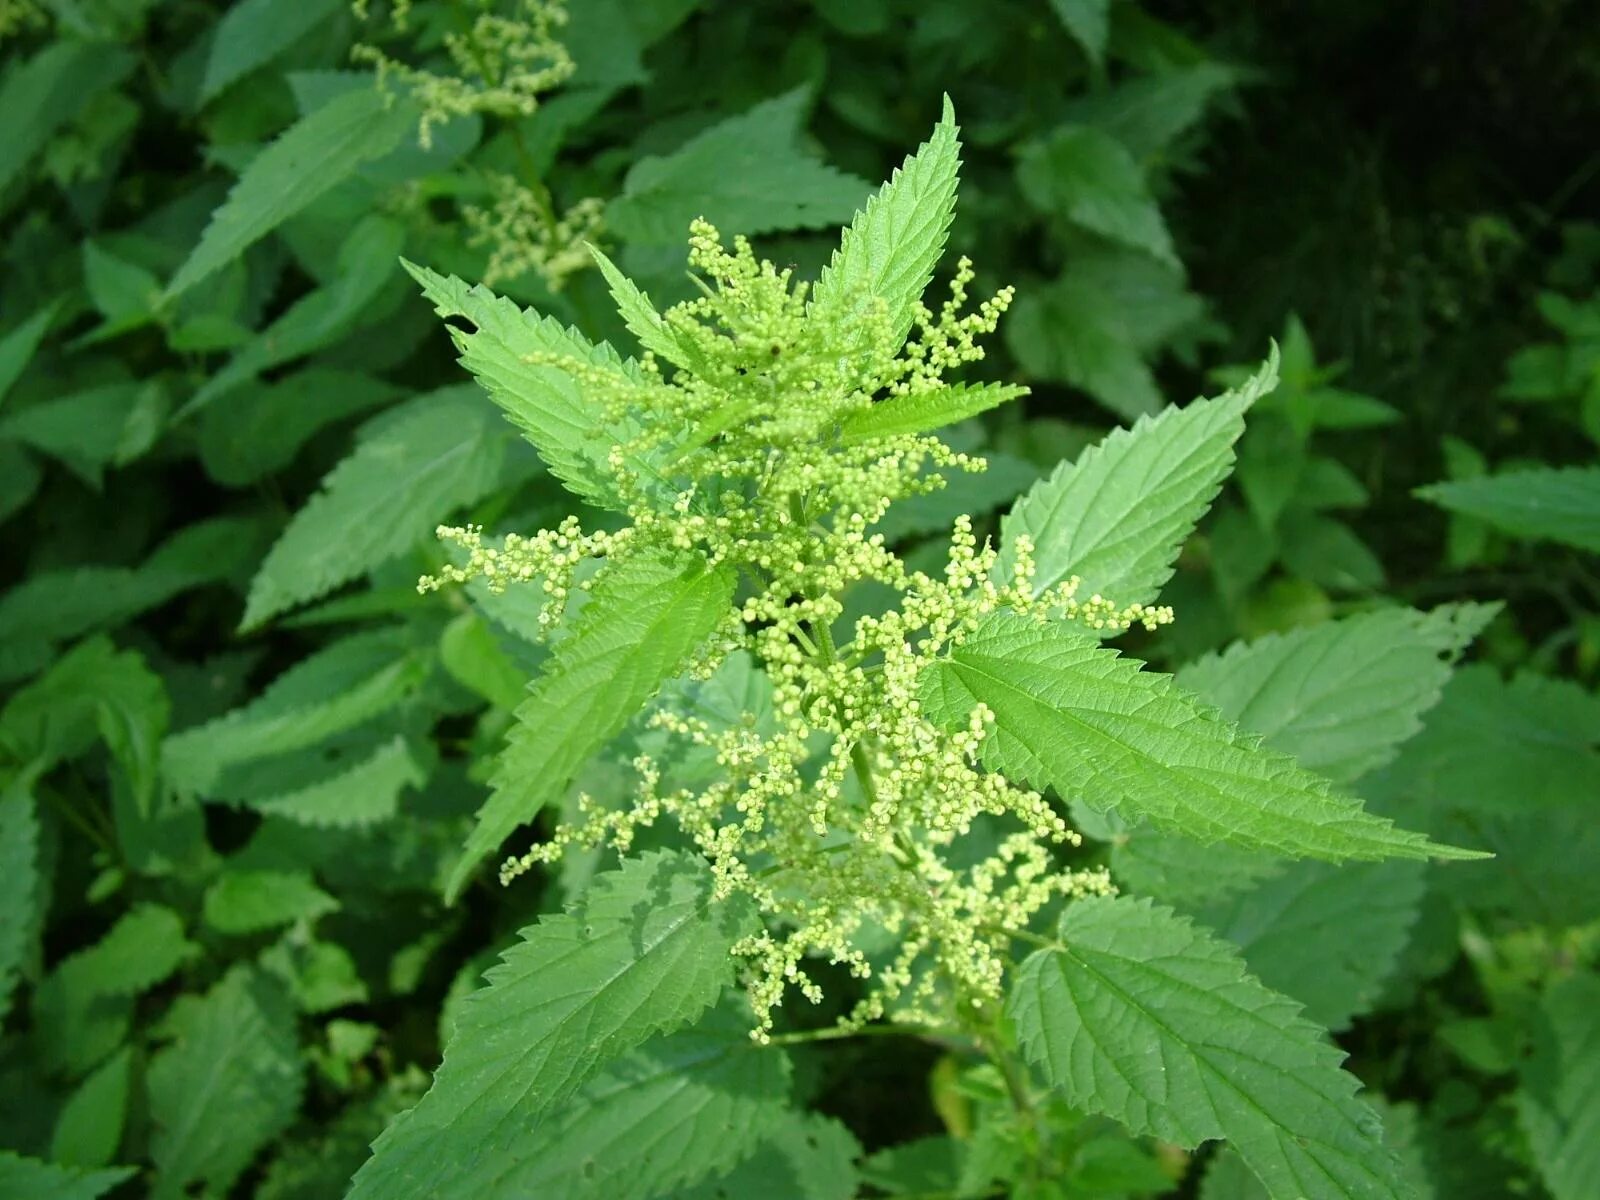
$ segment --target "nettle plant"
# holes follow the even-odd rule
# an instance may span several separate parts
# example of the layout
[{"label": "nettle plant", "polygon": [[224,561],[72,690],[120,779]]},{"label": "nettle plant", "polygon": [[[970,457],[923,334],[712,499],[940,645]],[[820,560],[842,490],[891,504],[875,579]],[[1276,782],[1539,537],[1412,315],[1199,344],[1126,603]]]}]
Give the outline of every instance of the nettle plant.
[{"label": "nettle plant", "polygon": [[[473,372],[573,494],[614,518],[494,539],[475,525],[439,531],[461,554],[423,589],[477,580],[539,597],[550,655],[526,693],[448,891],[452,898],[511,841],[501,880],[586,849],[613,848],[621,857],[567,912],[530,925],[461,1010],[431,1091],[379,1138],[352,1196],[770,1194],[778,1177],[821,1180],[856,1153],[839,1123],[790,1108],[790,1056],[806,1043],[869,1033],[929,1038],[963,1053],[985,1131],[944,1191],[1063,1196],[1094,1115],[1182,1148],[1225,1138],[1273,1197],[1385,1197],[1409,1194],[1379,1121],[1321,1030],[1251,974],[1237,949],[1171,909],[1120,890],[1065,815],[1182,838],[1197,865],[1216,854],[1363,860],[1478,857],[1397,828],[1179,685],[1105,645],[1107,637],[1173,620],[1156,600],[1178,550],[1226,476],[1247,408],[1275,384],[1276,355],[1236,390],[1140,421],[1040,482],[1010,510],[996,549],[958,517],[942,572],[914,569],[873,528],[893,504],[984,466],[933,432],[1019,396],[1023,388],[948,378],[982,353],[1012,295],[1005,289],[969,310],[964,259],[937,310],[924,301],[955,205],[958,135],[949,105],[932,137],[858,213],[821,278],[809,286],[696,221],[688,253],[701,296],[663,312],[598,252],[597,262],[643,355],[635,361],[476,287],[412,266]],[[1435,667],[1462,649],[1481,613],[1398,614],[1391,633],[1425,646]],[[567,796],[586,764],[631,732],[626,794]],[[1157,1191],[1172,1181],[1126,1136],[1122,1190]],[[851,991],[832,1023],[802,1025],[826,984]],[[550,806],[564,817],[545,841],[511,840]],[[890,1192],[909,1186],[887,1159],[870,1181]]]}]

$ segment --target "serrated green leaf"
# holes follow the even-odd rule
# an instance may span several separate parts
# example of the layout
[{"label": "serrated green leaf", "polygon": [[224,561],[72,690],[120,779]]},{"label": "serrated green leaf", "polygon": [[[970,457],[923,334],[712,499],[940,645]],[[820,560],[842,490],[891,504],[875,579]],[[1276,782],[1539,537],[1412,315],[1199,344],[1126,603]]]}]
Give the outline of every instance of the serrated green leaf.
[{"label": "serrated green leaf", "polygon": [[1236,85],[1239,73],[1233,68],[1214,62],[1201,63],[1135,75],[1108,89],[1098,90],[1068,104],[1064,115],[1070,120],[1095,127],[1118,138],[1139,161],[1146,161],[1160,155],[1168,145],[1199,121],[1212,101]]},{"label": "serrated green leaf", "polygon": [[789,1065],[784,1052],[751,1042],[748,1018],[729,1003],[691,1027],[657,1040],[610,1065],[534,1131],[516,1169],[505,1171],[491,1187],[474,1192],[490,1200],[539,1195],[560,1196],[576,1200],[648,1200],[651,1196],[694,1196],[693,1183],[724,1172],[755,1151],[763,1138],[774,1132],[787,1111]]},{"label": "serrated green leaf", "polygon": [[1439,705],[1428,714],[1422,731],[1407,742],[1399,760],[1384,774],[1383,791],[1406,794],[1412,803],[1431,809],[1455,809],[1519,819],[1541,809],[1544,814],[1571,806],[1576,798],[1600,795],[1600,699],[1575,682],[1523,673],[1507,681],[1490,665],[1474,663],[1458,670],[1443,688]]},{"label": "serrated green leaf", "polygon": [[1551,540],[1600,553],[1600,467],[1508,471],[1497,475],[1440,482],[1417,490],[1416,494],[1451,511],[1478,518],[1513,536]]},{"label": "serrated green leaf", "polygon": [[136,995],[157,986],[200,950],[185,937],[182,920],[171,908],[146,902],[126,912],[105,936],[88,949],[75,954],[57,966],[53,976],[82,996]]},{"label": "serrated green leaf", "polygon": [[380,630],[348,637],[327,647],[288,670],[250,704],[213,721],[169,736],[162,747],[162,766],[168,782],[181,793],[198,794],[211,790],[226,768],[313,745],[391,709],[417,688],[427,673],[427,663],[389,631]]},{"label": "serrated green leaf", "polygon": [[1174,679],[1227,716],[1308,768],[1336,782],[1348,783],[1394,759],[1399,746],[1422,728],[1421,716],[1438,702],[1458,656],[1500,609],[1497,604],[1447,605],[1426,613],[1404,608],[1376,611],[1231,646],[1180,669]]},{"label": "serrated green leaf", "polygon": [[102,1167],[115,1158],[123,1131],[133,1071],[133,1051],[125,1046],[105,1062],[83,1081],[63,1106],[56,1120],[49,1154],[53,1161],[77,1167]]},{"label": "serrated green leaf", "polygon": [[465,365],[538,452],[553,474],[576,494],[602,507],[623,510],[608,461],[609,450],[628,439],[630,429],[607,426],[572,375],[548,361],[564,359],[617,374],[619,381],[644,386],[647,378],[631,360],[622,360],[608,345],[591,343],[574,330],[478,287],[403,261],[441,317],[461,317],[473,323],[471,332],[452,326],[450,332]]},{"label": "serrated green leaf", "polygon": [[198,421],[199,452],[208,474],[216,481],[234,488],[251,483],[286,466],[306,442],[324,428],[397,399],[402,393],[399,387],[368,375],[325,367],[309,367],[273,383],[247,386],[232,396],[228,404],[210,407]]},{"label": "serrated green leaf", "polygon": [[1343,864],[1299,863],[1239,895],[1201,907],[1192,914],[1202,924],[1240,947],[1250,968],[1262,983],[1303,1003],[1308,1018],[1336,1032],[1348,1027],[1352,1018],[1370,1011],[1405,947],[1425,890],[1423,867],[1415,862]]},{"label": "serrated green leaf", "polygon": [[160,546],[139,567],[86,566],[36,572],[0,597],[0,642],[19,646],[28,642],[48,649],[49,645],[123,623],[189,589],[228,576],[246,557],[255,555],[257,541],[254,524],[235,518],[220,518],[188,525]]},{"label": "serrated green leaf", "polygon": [[1331,859],[1472,858],[1477,853],[1437,845],[1364,811],[1358,801],[1333,792],[1329,784],[1248,735],[1178,688],[1169,676],[1147,671],[1073,627],[999,611],[924,675],[922,698],[928,717],[949,728],[964,723],[975,705],[983,701],[995,715],[995,730],[984,746],[984,763],[1013,777],[1055,789],[1059,795],[1204,842],[1225,841],[1293,856]]},{"label": "serrated green leaf", "polygon": [[[172,419],[175,424],[199,410],[211,411],[217,399],[234,393],[271,369],[339,342],[372,315],[372,310],[383,311],[379,301],[385,286],[397,276],[405,228],[388,215],[370,214],[360,220],[341,242],[330,280],[301,297],[268,326],[248,341],[196,391]],[[298,396],[288,407],[287,421],[291,430],[319,419],[314,411],[301,413],[295,410],[315,408],[307,399]],[[216,419],[227,422],[231,409]]]},{"label": "serrated green leaf", "polygon": [[1177,266],[1176,255],[1161,211],[1148,189],[1144,174],[1127,149],[1117,139],[1090,126],[1064,126],[1026,148],[1018,162],[1017,179],[1024,197],[1040,212],[1049,217],[1068,220],[1092,232]]},{"label": "serrated green leaf", "polygon": [[682,367],[697,367],[706,361],[703,353],[664,320],[652,304],[648,296],[620,271],[611,260],[596,247],[590,245],[589,250],[607,283],[608,289],[626,326],[643,348],[670,362]]},{"label": "serrated green leaf", "polygon": [[249,629],[296,605],[318,597],[400,555],[429,535],[453,512],[484,497],[497,484],[507,440],[470,388],[452,388],[419,399],[357,447],[324,479],[322,488],[295,516],[267,556],[251,585],[241,627]]},{"label": "serrated green leaf", "polygon": [[929,138],[860,209],[843,233],[840,244],[812,291],[808,311],[811,320],[842,329],[861,319],[874,299],[885,303],[898,347],[912,327],[914,307],[928,286],[945,243],[955,206],[960,144],[952,105],[946,96],[942,117]]},{"label": "serrated green leaf", "polygon": [[348,828],[367,826],[390,818],[397,812],[400,793],[407,787],[422,787],[427,775],[403,736],[395,737],[352,766],[328,778],[298,788],[243,800],[251,809],[313,827]]},{"label": "serrated green leaf", "polygon": [[0,792],[0,1022],[9,1012],[11,998],[40,922],[39,854],[39,825],[32,793],[32,771],[12,778]]},{"label": "serrated green leaf", "polygon": [[1165,402],[1147,360],[1185,330],[1197,329],[1205,314],[1204,302],[1188,289],[1182,271],[1149,255],[1110,243],[1075,253],[1070,271],[1050,283],[1023,291],[1007,316],[1001,332],[1024,372],[1032,378],[1062,382],[1085,390],[1107,409],[1127,421],[1162,410]]},{"label": "serrated green leaf", "polygon": [[817,160],[799,147],[799,134],[807,97],[805,89],[797,89],[717,123],[668,155],[641,158],[628,170],[621,194],[606,207],[607,228],[632,242],[677,242],[686,235],[691,221],[700,216],[724,230],[753,236],[779,230],[823,228],[848,221],[870,186]]},{"label": "serrated green leaf", "polygon": [[452,678],[498,707],[512,711],[520,701],[527,685],[527,672],[516,664],[503,650],[488,622],[474,612],[467,612],[454,619],[441,636],[439,646],[441,664]]},{"label": "serrated green leaf", "polygon": [[95,1200],[135,1174],[135,1168],[123,1167],[98,1170],[82,1170],[26,1158],[7,1150],[0,1150],[0,1193],[13,1200]]},{"label": "serrated green leaf", "polygon": [[48,673],[15,693],[0,713],[0,745],[21,761],[37,760],[48,765],[85,753],[98,735],[109,740],[120,769],[127,777],[137,798],[147,784],[149,738],[155,736],[165,722],[167,703],[163,683],[134,651],[119,652],[102,636],[82,643],[60,658]]},{"label": "serrated green leaf", "polygon": [[310,921],[339,908],[339,902],[317,885],[308,871],[227,870],[207,889],[203,901],[204,921],[213,929],[226,934],[243,935],[298,921]]},{"label": "serrated green leaf", "polygon": [[144,454],[151,447],[167,415],[168,397],[159,380],[112,383],[50,399],[15,412],[0,423],[0,438],[10,438],[55,457],[83,480],[91,489],[101,488],[106,467],[123,466]]},{"label": "serrated green leaf", "polygon": [[237,80],[271,60],[339,10],[339,0],[304,0],[287,8],[273,0],[242,0],[228,9],[217,23],[200,88],[199,101],[203,106]]},{"label": "serrated green leaf", "polygon": [[152,1200],[173,1200],[190,1195],[191,1184],[204,1183],[208,1194],[224,1194],[261,1148],[288,1127],[298,1109],[303,1085],[294,1012],[280,984],[254,967],[236,964],[205,996],[183,996],[175,1004],[164,1025],[172,1043],[153,1058],[148,1074],[149,1109],[152,1123],[151,1156],[158,1170],[151,1192]]},{"label": "serrated green leaf", "polygon": [[1600,1047],[1600,976],[1585,972],[1559,982],[1546,993],[1541,1004],[1533,1054],[1523,1062],[1519,1073],[1521,1084],[1515,1099],[1518,1116],[1540,1174],[1555,1200],[1582,1200],[1592,1194],[1595,1181],[1600,1178]]},{"label": "serrated green leaf", "polygon": [[736,575],[727,567],[709,570],[699,561],[640,555],[612,564],[597,577],[570,636],[560,642],[514,715],[516,720],[491,781],[493,793],[485,803],[447,887],[447,898],[454,899],[483,859],[498,848],[516,827],[532,819],[545,805],[561,796],[583,763],[621,729],[670,677],[675,676],[726,615],[733,596]]},{"label": "serrated green leaf", "polygon": [[1079,595],[1101,594],[1119,604],[1152,603],[1171,575],[1178,548],[1210,505],[1233,463],[1232,447],[1244,429],[1243,414],[1250,404],[1276,386],[1276,349],[1260,370],[1239,389],[1140,421],[1131,429],[1120,429],[1034,487],[1017,502],[1002,524],[1002,549],[995,573],[1007,579],[1014,569],[1016,538],[1025,533],[1034,543],[1035,595],[1075,575],[1081,579]]},{"label": "serrated green leaf", "polygon": [[749,1155],[724,1176],[675,1193],[675,1200],[741,1200],[746,1197],[759,1197],[763,1200],[850,1200],[858,1194],[861,1178],[855,1164],[862,1148],[843,1123],[818,1113],[791,1111],[779,1115],[772,1133]]},{"label": "serrated green leaf", "polygon": [[401,1200],[448,1195],[479,1195],[502,1174],[531,1133],[607,1063],[653,1036],[689,1025],[712,1005],[732,978],[731,946],[753,923],[743,900],[715,901],[709,869],[701,860],[677,853],[657,853],[625,861],[619,870],[597,877],[585,899],[568,914],[548,917],[522,931],[521,939],[486,976],[488,986],[464,1003],[432,1088],[417,1107],[397,1120],[374,1145],[374,1157],[357,1174],[348,1200]]},{"label": "serrated green leaf", "polygon": [[[369,1000],[369,992],[350,953],[337,943],[305,938],[298,930],[291,930],[260,956],[259,966],[283,981],[300,1011],[316,1014]],[[359,1164],[359,1160],[351,1166],[351,1174]]]},{"label": "serrated green leaf", "polygon": [[1119,1119],[1131,1129],[1188,1147],[1216,1138],[1226,1138],[1274,1195],[1311,1200],[1392,1200],[1409,1195],[1392,1154],[1383,1146],[1380,1119],[1356,1097],[1358,1081],[1338,1067],[1342,1056],[1291,1002],[1249,977],[1237,951],[1164,908],[1128,898],[1092,898],[1071,903],[1060,921],[1058,948],[1038,950],[1023,963],[1006,1006],[1025,1055],[1069,1105]]},{"label": "serrated green leaf", "polygon": [[878,438],[928,433],[974,416],[1029,393],[1025,387],[990,383],[978,384],[962,383],[933,390],[892,397],[853,414],[845,420],[839,435],[846,444]]},{"label": "serrated green leaf", "polygon": [[350,176],[363,164],[388,154],[415,125],[416,114],[408,104],[397,104],[380,89],[373,87],[344,92],[298,121],[258,154],[237,180],[223,204],[214,212],[200,240],[167,287],[167,298],[178,296],[237,258],[243,251]]}]

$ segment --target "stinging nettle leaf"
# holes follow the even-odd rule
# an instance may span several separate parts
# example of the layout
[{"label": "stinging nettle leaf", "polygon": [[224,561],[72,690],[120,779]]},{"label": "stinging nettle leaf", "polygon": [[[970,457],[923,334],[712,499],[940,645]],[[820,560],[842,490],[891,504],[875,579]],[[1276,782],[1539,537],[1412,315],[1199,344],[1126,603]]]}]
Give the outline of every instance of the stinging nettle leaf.
[{"label": "stinging nettle leaf", "polygon": [[1067,125],[1025,149],[1017,165],[1017,178],[1024,196],[1043,214],[1060,217],[1113,241],[1147,253],[1171,266],[1179,265],[1164,218],[1147,185],[1143,172],[1128,150],[1115,138],[1092,127]]},{"label": "stinging nettle leaf", "polygon": [[351,175],[363,164],[387,154],[415,124],[415,114],[409,106],[396,103],[374,86],[344,93],[301,119],[267,147],[244,170],[222,205],[215,211],[200,240],[167,287],[166,297],[175,297],[233,261],[249,247]]},{"label": "stinging nettle leaf", "polygon": [[1037,484],[1017,502],[1002,524],[1002,551],[995,570],[998,578],[1009,578],[1014,568],[1016,538],[1026,533],[1034,543],[1035,594],[1076,575],[1081,579],[1080,595],[1100,594],[1119,604],[1152,603],[1172,573],[1179,547],[1208,508],[1233,464],[1233,445],[1243,431],[1244,410],[1277,384],[1276,347],[1259,371],[1244,384],[1222,396],[1142,419],[1133,428],[1120,430]]},{"label": "stinging nettle leaf", "polygon": [[1174,685],[1171,677],[1148,671],[1073,627],[1000,610],[924,676],[922,699],[930,718],[949,728],[962,724],[979,701],[995,714],[995,729],[983,748],[986,765],[1039,787],[1052,786],[1062,798],[1205,842],[1223,841],[1293,856],[1329,859],[1474,858],[1481,854],[1436,844],[1373,815],[1286,756],[1270,749]]},{"label": "stinging nettle leaf", "polygon": [[407,647],[391,630],[377,630],[344,638],[299,663],[274,681],[260,697],[220,718],[169,736],[162,747],[162,768],[167,781],[181,794],[202,794],[213,788],[227,768],[313,745],[397,706],[424,681],[429,667],[425,659]]},{"label": "stinging nettle leaf", "polygon": [[840,246],[812,289],[808,310],[811,320],[844,328],[857,321],[874,299],[885,303],[895,332],[894,346],[902,343],[912,327],[914,310],[932,278],[934,267],[941,255],[954,211],[960,148],[953,107],[946,96],[942,116],[931,137],[895,171],[891,179],[870,198],[843,233]]},{"label": "stinging nettle leaf", "polygon": [[[724,1172],[748,1157],[788,1114],[789,1064],[783,1051],[751,1041],[748,1015],[737,1004],[724,1004],[692,1027],[655,1040],[609,1066],[535,1130],[516,1168],[505,1170],[490,1190],[474,1193],[488,1199],[543,1195],[580,1200],[644,1200],[658,1196],[682,1196],[688,1185]],[[733,1191],[732,1195],[771,1194]]]},{"label": "stinging nettle leaf", "polygon": [[1236,949],[1200,931],[1187,920],[1146,900],[1097,898],[1074,901],[1061,917],[1058,947],[1033,952],[1021,966],[1006,1005],[1024,1054],[1069,1105],[1120,1120],[1132,1130],[1188,1147],[1225,1137],[1275,1196],[1320,1200],[1400,1200],[1411,1195],[1393,1155],[1383,1144],[1380,1119],[1356,1094],[1360,1083],[1340,1068],[1341,1054],[1289,999],[1273,992],[1248,975]]},{"label": "stinging nettle leaf", "polygon": [[1392,760],[1399,746],[1422,728],[1421,716],[1437,703],[1458,655],[1500,610],[1497,604],[1447,605],[1427,613],[1401,608],[1367,613],[1234,645],[1179,669],[1177,682],[1306,767],[1337,782],[1348,783]]},{"label": "stinging nettle leaf", "polygon": [[284,6],[276,0],[242,0],[229,8],[217,23],[199,95],[201,105],[210,101],[234,82],[275,57],[339,10],[339,0],[300,0],[295,5]]},{"label": "stinging nettle leaf", "polygon": [[152,1059],[148,1075],[149,1110],[153,1128],[150,1151],[157,1168],[152,1200],[173,1200],[191,1195],[191,1184],[204,1181],[206,1194],[223,1195],[260,1149],[288,1127],[299,1107],[303,1084],[294,1012],[280,983],[254,966],[239,963],[203,996],[181,996],[163,1025],[172,1043]]},{"label": "stinging nettle leaf", "polygon": [[1551,540],[1600,553],[1600,467],[1536,469],[1437,483],[1417,490],[1417,495],[1452,511],[1480,519],[1513,536]]},{"label": "stinging nettle leaf", "polygon": [[500,1195],[489,1190],[529,1137],[605,1065],[653,1036],[690,1025],[715,1003],[733,976],[730,948],[755,922],[744,899],[713,900],[711,872],[702,860],[675,852],[659,852],[624,861],[618,870],[599,876],[582,902],[566,914],[546,917],[521,931],[521,939],[486,976],[487,984],[463,1005],[432,1087],[415,1108],[395,1121],[375,1143],[373,1156],[357,1174],[347,1200],[426,1200],[445,1195]]},{"label": "stinging nettle leaf", "polygon": [[727,566],[709,571],[701,562],[640,555],[608,566],[595,582],[570,636],[560,642],[515,714],[516,722],[492,779],[493,793],[483,807],[445,892],[452,901],[485,857],[497,849],[517,826],[531,820],[547,804],[559,798],[586,759],[620,731],[666,681],[674,676],[728,614],[736,576]]},{"label": "stinging nettle leaf", "polygon": [[890,398],[853,413],[844,423],[840,432],[841,440],[846,444],[872,439],[930,432],[974,416],[1029,393],[1026,387],[990,383],[976,384],[964,383]]},{"label": "stinging nettle leaf", "polygon": [[712,126],[669,155],[645,157],[630,167],[621,194],[606,207],[607,227],[632,242],[674,242],[684,236],[692,220],[701,216],[718,227],[753,236],[778,230],[826,228],[847,221],[869,189],[867,182],[826,165],[801,149],[798,138],[807,97],[804,89],[797,89]]},{"label": "stinging nettle leaf", "polygon": [[609,345],[591,343],[576,331],[497,296],[490,291],[403,261],[441,317],[463,317],[475,327],[470,331],[451,325],[451,335],[461,355],[460,362],[475,376],[512,423],[520,429],[555,476],[574,493],[602,507],[624,510],[608,460],[610,449],[627,439],[630,430],[604,426],[594,405],[585,400],[580,384],[567,372],[542,360],[564,359],[616,373],[622,380],[645,387],[648,379],[632,360],[623,361]]},{"label": "stinging nettle leaf", "polygon": [[419,398],[341,461],[327,476],[320,491],[293,517],[252,581],[241,627],[249,629],[292,607],[318,597],[400,555],[425,538],[453,512],[482,498],[497,485],[507,439],[468,385]]}]

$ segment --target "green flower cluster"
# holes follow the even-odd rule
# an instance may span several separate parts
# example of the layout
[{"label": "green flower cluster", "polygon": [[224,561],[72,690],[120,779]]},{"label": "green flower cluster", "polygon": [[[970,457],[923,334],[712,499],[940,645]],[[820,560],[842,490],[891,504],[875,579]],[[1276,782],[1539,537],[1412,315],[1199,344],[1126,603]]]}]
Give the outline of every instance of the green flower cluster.
[{"label": "green flower cluster", "polygon": [[[703,294],[658,315],[602,257],[600,263],[647,347],[643,373],[630,377],[566,357],[527,355],[527,366],[556,367],[576,381],[610,426],[631,431],[609,457],[631,523],[619,533],[585,533],[572,518],[556,529],[486,547],[480,529],[440,529],[467,557],[421,587],[482,577],[491,587],[542,586],[546,627],[557,620],[584,559],[665,552],[738,568],[743,588],[695,670],[706,678],[736,650],[748,654],[771,683],[772,720],[722,726],[662,703],[647,724],[714,757],[719,775],[709,786],[672,786],[670,768],[647,754],[633,760],[638,787],[620,807],[582,795],[572,820],[501,870],[504,881],[577,847],[630,848],[639,829],[670,818],[712,864],[719,894],[748,894],[766,918],[764,931],[738,944],[761,1039],[788,989],[820,999],[806,962],[823,958],[873,982],[845,1022],[854,1026],[892,1014],[899,1021],[946,1023],[952,1003],[982,1007],[998,999],[1009,935],[1055,898],[1110,891],[1104,870],[1063,870],[1051,847],[1081,840],[1044,797],[980,765],[993,717],[981,704],[954,737],[924,717],[918,697],[922,671],[999,607],[1112,631],[1171,620],[1170,610],[1079,597],[1076,578],[1035,594],[1031,542],[1018,538],[1010,578],[999,578],[994,548],[978,544],[969,518],[957,519],[942,577],[911,569],[873,529],[895,500],[943,487],[946,472],[984,470],[983,459],[955,452],[936,437],[864,419],[951,393],[945,374],[984,355],[978,339],[993,332],[1012,295],[1009,288],[965,312],[971,268],[963,259],[939,313],[917,304],[909,338],[899,333],[882,299],[862,297],[850,322],[814,319],[806,288],[736,238],[730,251],[708,223],[693,223],[689,251]],[[953,849],[984,814],[1000,820],[991,855],[967,867]],[[889,610],[846,620],[845,593],[869,582],[900,597]]]}]

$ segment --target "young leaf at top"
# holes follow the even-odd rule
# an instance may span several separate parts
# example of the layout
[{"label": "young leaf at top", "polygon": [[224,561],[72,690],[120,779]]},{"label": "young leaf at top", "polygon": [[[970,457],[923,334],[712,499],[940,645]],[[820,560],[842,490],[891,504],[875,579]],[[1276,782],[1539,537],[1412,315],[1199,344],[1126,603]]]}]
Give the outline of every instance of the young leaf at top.
[{"label": "young leaf at top", "polygon": [[595,345],[553,319],[540,316],[486,290],[405,262],[440,316],[466,318],[474,327],[469,331],[452,325],[450,333],[461,355],[460,363],[476,376],[492,398],[532,444],[553,474],[577,495],[601,507],[622,508],[608,462],[609,450],[626,439],[629,430],[607,427],[593,404],[587,401],[577,380],[558,364],[562,360],[616,374],[620,381],[644,386],[646,379],[633,360],[623,360],[606,344]]},{"label": "young leaf at top", "polygon": [[753,924],[745,900],[716,901],[709,870],[700,859],[666,851],[628,860],[618,870],[598,877],[579,906],[565,915],[548,916],[521,931],[521,939],[486,976],[487,985],[464,1004],[431,1089],[418,1105],[387,1128],[354,1181],[348,1200],[429,1200],[446,1194],[492,1198],[527,1194],[501,1187],[530,1135],[604,1065],[656,1035],[690,1025],[714,1003],[733,976],[729,949]]},{"label": "young leaf at top", "polygon": [[809,314],[814,321],[843,328],[855,321],[865,305],[875,299],[887,304],[898,345],[912,328],[914,309],[932,278],[954,212],[959,164],[959,145],[953,107],[946,96],[943,114],[931,137],[896,170],[890,181],[869,199],[844,232],[839,246],[811,292]]},{"label": "young leaf at top", "polygon": [[560,797],[585,760],[621,729],[669,678],[673,677],[725,617],[733,597],[734,573],[726,567],[708,571],[701,563],[641,554],[611,566],[598,578],[569,638],[561,642],[515,714],[516,722],[492,781],[493,793],[483,807],[445,891],[453,901],[478,866],[519,825],[531,820],[546,804]]},{"label": "young leaf at top", "polygon": [[975,416],[1028,393],[1026,387],[991,384],[959,384],[930,391],[895,396],[858,411],[845,421],[841,430],[841,439],[847,443],[875,438],[927,433]]},{"label": "young leaf at top", "polygon": [[1600,552],[1600,467],[1536,469],[1442,482],[1418,489],[1417,495],[1450,510],[1480,519],[1513,536],[1553,540],[1593,552]]},{"label": "young leaf at top", "polygon": [[983,749],[986,764],[1009,775],[1055,789],[1059,795],[1204,842],[1224,841],[1290,855],[1330,859],[1475,858],[1477,853],[1434,844],[1369,813],[1282,754],[1267,749],[1174,685],[1171,677],[1147,671],[1076,628],[999,611],[927,673],[921,694],[930,718],[950,729],[964,722],[979,701],[995,714],[995,730]]},{"label": "young leaf at top", "polygon": [[1247,973],[1237,951],[1168,910],[1138,899],[1097,897],[1073,902],[1060,919],[1059,947],[1037,950],[1022,963],[1007,1005],[1024,1053],[1070,1106],[1116,1118],[1133,1130],[1187,1147],[1226,1138],[1276,1197],[1306,1200],[1398,1200],[1409,1195],[1375,1113],[1355,1096],[1360,1083],[1340,1068],[1341,1055],[1289,1000],[1265,988]]},{"label": "young leaf at top", "polygon": [[261,152],[242,173],[222,205],[214,213],[199,242],[167,287],[166,298],[176,297],[237,258],[247,248],[353,174],[364,163],[380,158],[398,145],[402,137],[415,126],[416,114],[411,105],[395,103],[376,86],[348,91],[305,116]]},{"label": "young leaf at top", "polygon": [[1172,573],[1179,546],[1206,511],[1233,464],[1233,445],[1243,431],[1244,410],[1277,384],[1277,348],[1249,381],[1220,397],[1143,418],[1132,429],[1120,429],[1034,487],[1017,502],[1002,524],[1002,552],[995,572],[1007,578],[1014,567],[1016,538],[1025,534],[1034,541],[1035,589],[1038,593],[1073,576],[1081,577],[1080,595],[1099,594],[1125,604],[1151,604]]}]

